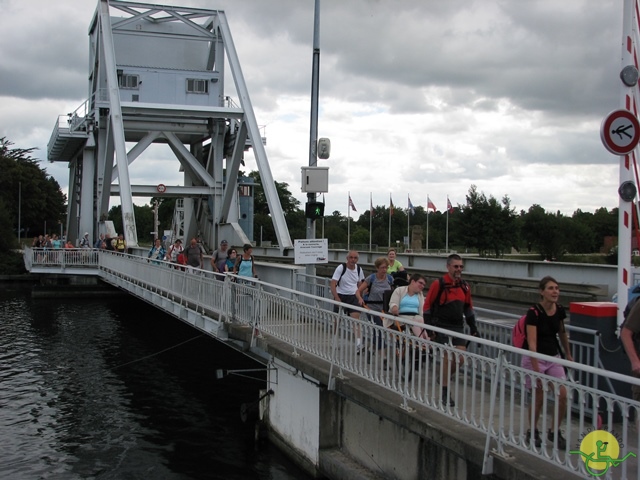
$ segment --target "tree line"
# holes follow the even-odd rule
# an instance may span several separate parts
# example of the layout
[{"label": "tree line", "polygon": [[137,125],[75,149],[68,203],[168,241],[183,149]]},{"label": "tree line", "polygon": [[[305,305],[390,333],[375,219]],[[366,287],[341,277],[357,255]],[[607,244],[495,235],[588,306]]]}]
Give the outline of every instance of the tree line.
[{"label": "tree line", "polygon": [[[594,213],[577,210],[570,216],[557,212],[547,211],[537,204],[518,212],[511,205],[511,201],[506,194],[500,200],[479,191],[475,185],[471,185],[466,196],[465,203],[453,207],[447,218],[447,212],[428,211],[422,206],[415,206],[413,213],[406,209],[394,207],[391,216],[389,206],[376,206],[351,219],[350,236],[348,240],[348,217],[337,211],[325,215],[323,220],[316,221],[316,237],[320,237],[322,227],[330,244],[337,244],[368,245],[371,236],[371,243],[380,247],[388,247],[390,237],[392,246],[398,241],[404,246],[408,223],[411,228],[419,226],[423,233],[421,249],[426,248],[427,221],[428,229],[429,251],[446,249],[447,231],[449,249],[476,251],[481,256],[500,256],[513,250],[523,253],[537,253],[543,259],[560,259],[568,252],[576,254],[599,253],[605,246],[605,237],[617,237],[618,221],[618,209],[599,208]],[[291,195],[287,183],[276,183],[292,238],[306,238],[306,220],[303,205]],[[251,172],[257,184],[255,195],[255,231],[263,230],[263,240],[276,241],[257,172]]]}]

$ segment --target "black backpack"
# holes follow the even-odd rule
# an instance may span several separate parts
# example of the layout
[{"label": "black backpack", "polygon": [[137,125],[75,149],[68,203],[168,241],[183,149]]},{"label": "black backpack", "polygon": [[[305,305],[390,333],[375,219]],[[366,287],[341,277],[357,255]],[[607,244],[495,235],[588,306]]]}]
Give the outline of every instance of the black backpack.
[{"label": "black backpack", "polygon": [[[346,263],[343,263],[341,264],[342,268],[342,272],[340,275],[338,280],[337,281],[336,285],[339,285],[342,278],[346,272],[347,268]],[[357,264],[357,268],[358,278],[359,278],[362,271],[361,267],[358,265]]]},{"label": "black backpack", "polygon": [[[243,259],[243,255],[239,255],[236,260],[234,267],[238,272],[239,270],[240,264],[242,263]],[[250,257],[251,262],[254,263],[254,257],[252,254]]]},{"label": "black backpack", "polygon": [[[436,325],[438,321],[437,313],[441,304],[441,300],[443,295],[447,289],[458,288],[458,287],[462,288],[465,293],[469,291],[470,288],[468,283],[462,279],[460,285],[446,285],[442,276],[438,280],[438,293],[435,299],[429,308],[429,317],[431,325]],[[425,316],[426,318],[426,311]]]},{"label": "black backpack", "polygon": [[[391,274],[387,274],[387,280],[391,289],[383,291],[383,296],[382,301],[368,301],[368,298],[364,298],[366,303],[377,304],[382,304],[382,311],[388,313],[389,309],[389,304],[392,293],[396,286],[394,283],[394,279]],[[377,274],[372,274],[364,280],[366,281],[370,290],[372,282],[368,280]]]}]

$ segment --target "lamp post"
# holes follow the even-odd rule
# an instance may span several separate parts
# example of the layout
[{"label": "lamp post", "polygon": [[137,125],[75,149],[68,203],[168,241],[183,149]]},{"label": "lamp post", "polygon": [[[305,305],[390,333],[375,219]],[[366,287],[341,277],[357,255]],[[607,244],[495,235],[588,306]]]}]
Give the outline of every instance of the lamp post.
[{"label": "lamp post", "polygon": [[[317,164],[318,119],[319,76],[320,54],[319,25],[320,27],[320,0],[315,0],[314,17],[313,46],[312,71],[311,106],[310,123],[309,166],[314,168]],[[307,239],[315,239],[315,220],[307,218]],[[306,274],[311,276],[315,275],[315,265],[311,264],[307,264],[306,269]],[[314,202],[316,197],[316,193],[308,193],[307,198],[308,202]]]}]

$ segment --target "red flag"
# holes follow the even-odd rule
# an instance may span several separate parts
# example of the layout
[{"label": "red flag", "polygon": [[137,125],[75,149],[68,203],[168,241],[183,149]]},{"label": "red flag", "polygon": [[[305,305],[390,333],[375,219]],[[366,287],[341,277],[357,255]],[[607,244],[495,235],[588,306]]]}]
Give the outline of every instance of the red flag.
[{"label": "red flag", "polygon": [[448,197],[447,198],[447,208],[449,213],[453,213],[454,210],[452,205]]},{"label": "red flag", "polygon": [[427,209],[431,209],[435,212],[437,210],[436,207],[432,201],[427,196]]},{"label": "red flag", "polygon": [[394,213],[394,206],[392,201],[392,197],[390,193],[390,208],[389,206],[390,215],[393,215]]},{"label": "red flag", "polygon": [[357,212],[356,208],[349,194],[349,205],[354,212]]}]

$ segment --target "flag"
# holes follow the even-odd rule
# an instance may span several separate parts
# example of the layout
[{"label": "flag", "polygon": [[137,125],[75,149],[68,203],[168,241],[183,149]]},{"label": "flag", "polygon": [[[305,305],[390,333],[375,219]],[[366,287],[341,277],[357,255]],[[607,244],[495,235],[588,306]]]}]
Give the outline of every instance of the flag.
[{"label": "flag", "polygon": [[409,212],[413,215],[415,214],[415,211],[414,206],[413,206],[409,196],[408,197],[408,208]]},{"label": "flag", "polygon": [[373,208],[372,199],[372,195],[370,192],[370,215],[372,218],[374,210]]},{"label": "flag", "polygon": [[349,207],[355,212],[357,212],[357,210],[349,194]]},{"label": "flag", "polygon": [[453,211],[454,211],[451,203],[448,197],[447,198],[447,209],[449,213],[453,213]]},{"label": "flag", "polygon": [[435,212],[437,210],[436,207],[432,201],[427,196],[427,210],[431,209]]},{"label": "flag", "polygon": [[393,207],[392,197],[390,193],[390,205],[389,209],[390,215],[393,215],[394,211],[394,205]]}]

